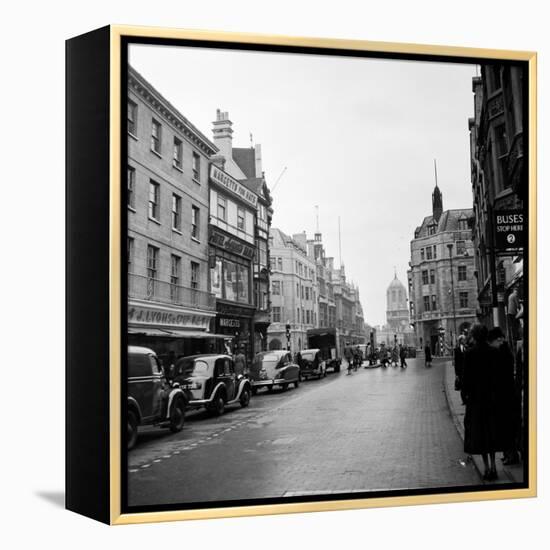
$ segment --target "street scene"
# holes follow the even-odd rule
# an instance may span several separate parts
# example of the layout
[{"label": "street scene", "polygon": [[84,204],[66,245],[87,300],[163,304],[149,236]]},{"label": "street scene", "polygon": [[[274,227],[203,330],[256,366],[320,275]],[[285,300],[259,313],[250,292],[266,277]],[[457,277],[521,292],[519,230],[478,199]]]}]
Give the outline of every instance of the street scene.
[{"label": "street scene", "polygon": [[[325,496],[374,494],[389,491],[500,488],[526,482],[528,290],[523,268],[527,221],[527,179],[524,161],[524,67],[517,65],[444,63],[131,45],[128,65],[127,166],[127,364],[124,370],[127,399],[122,415],[127,431],[127,506],[136,507]],[[190,86],[189,74],[202,76]]]}]

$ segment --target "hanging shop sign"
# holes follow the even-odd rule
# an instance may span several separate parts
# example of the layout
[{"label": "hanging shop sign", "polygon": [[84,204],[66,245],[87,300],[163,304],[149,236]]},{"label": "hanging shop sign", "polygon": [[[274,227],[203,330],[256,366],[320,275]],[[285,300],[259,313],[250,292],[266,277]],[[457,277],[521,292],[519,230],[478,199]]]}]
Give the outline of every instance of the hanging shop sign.
[{"label": "hanging shop sign", "polygon": [[524,231],[526,219],[522,210],[501,210],[495,212],[494,217],[496,248],[500,250],[507,249],[513,249],[522,248],[524,243]]}]

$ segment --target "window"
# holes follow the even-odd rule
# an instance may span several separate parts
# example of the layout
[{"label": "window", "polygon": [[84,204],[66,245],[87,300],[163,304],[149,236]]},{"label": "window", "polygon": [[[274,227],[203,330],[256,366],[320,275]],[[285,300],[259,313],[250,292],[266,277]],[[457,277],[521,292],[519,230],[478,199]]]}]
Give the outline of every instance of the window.
[{"label": "window", "polygon": [[148,245],[147,252],[147,294],[149,297],[154,296],[155,292],[155,286],[159,267],[158,262],[159,249],[151,245]]},{"label": "window", "polygon": [[300,320],[300,308],[297,308],[297,323],[298,323],[302,322]]},{"label": "window", "polygon": [[468,292],[460,292],[459,295],[459,303],[460,303],[459,307],[462,308],[467,308],[468,306]]},{"label": "window", "polygon": [[299,283],[296,283],[296,294],[299,299],[300,293]]},{"label": "window", "polygon": [[134,252],[134,239],[128,236],[127,241],[127,270],[128,274],[133,272]]},{"label": "window", "polygon": [[467,277],[467,267],[462,265],[461,265],[459,266],[458,267],[458,281],[466,281]]},{"label": "window", "polygon": [[464,255],[466,251],[465,241],[456,241],[456,254],[459,255]]},{"label": "window", "polygon": [[175,302],[179,301],[179,292],[181,264],[181,259],[179,256],[172,254],[171,257],[171,266],[170,287],[170,291],[171,301]]},{"label": "window", "polygon": [[428,235],[434,235],[436,232],[436,225],[434,224],[430,224],[428,227]]},{"label": "window", "polygon": [[200,265],[199,263],[191,261],[191,288],[194,289],[198,289],[199,287]]},{"label": "window", "polygon": [[182,166],[182,141],[176,137],[174,137],[173,163],[173,165],[177,168],[181,170]]},{"label": "window", "polygon": [[270,260],[270,265],[272,270],[275,270],[276,268],[276,260],[278,260],[274,257],[271,257]]},{"label": "window", "polygon": [[191,234],[192,238],[198,240],[200,237],[200,211],[198,207],[192,206],[191,229]]},{"label": "window", "polygon": [[308,300],[309,300],[309,288],[307,287],[305,287],[305,299]]},{"label": "window", "polygon": [[278,323],[281,322],[281,308],[276,306],[272,308],[272,320],[274,323]]},{"label": "window", "polygon": [[135,136],[137,135],[137,104],[130,100],[128,100],[128,111],[127,116],[128,120],[127,125],[128,123],[128,133],[129,133]]},{"label": "window", "polygon": [[151,145],[151,149],[156,153],[160,155],[161,153],[161,137],[162,127],[160,123],[154,119],[152,121]]},{"label": "window", "polygon": [[431,284],[435,284],[435,270],[430,270],[430,282]]},{"label": "window", "polygon": [[309,324],[310,324],[310,310],[307,310],[306,313],[306,323]]},{"label": "window", "polygon": [[148,213],[149,217],[157,221],[160,221],[160,185],[152,180],[151,179],[149,187],[149,211]]},{"label": "window", "polygon": [[193,152],[192,159],[192,161],[193,179],[200,183],[200,157],[198,153]]},{"label": "window", "polygon": [[430,309],[430,298],[429,296],[425,296],[423,297],[424,307],[424,311],[429,311]]},{"label": "window", "polygon": [[432,295],[431,299],[431,306],[432,310],[436,310],[437,308],[437,306],[436,295]]},{"label": "window", "polygon": [[460,219],[458,222],[458,228],[460,231],[467,230],[468,230],[468,220],[466,219]]},{"label": "window", "polygon": [[273,281],[272,284],[272,294],[275,295],[280,295],[281,293],[281,285],[280,281]]},{"label": "window", "polygon": [[220,220],[226,221],[227,203],[227,202],[225,198],[218,195],[217,216]]},{"label": "window", "polygon": [[432,258],[432,247],[428,247],[427,249],[426,247],[426,258],[427,260],[431,260]]},{"label": "window", "polygon": [[437,246],[435,245],[433,245],[433,258],[436,259],[437,257]]},{"label": "window", "polygon": [[172,198],[172,228],[177,231],[181,231],[181,197],[173,193]]},{"label": "window", "polygon": [[423,270],[422,273],[422,284],[425,285],[429,284],[428,272],[427,270]]},{"label": "window", "polygon": [[425,251],[423,247],[420,251],[421,262],[422,261],[424,261],[425,257]]},{"label": "window", "polygon": [[283,270],[283,259],[279,257],[277,260],[278,269],[281,271]]},{"label": "window", "polygon": [[245,230],[245,216],[244,211],[242,208],[238,207],[237,212],[237,226],[239,230]]},{"label": "window", "polygon": [[260,266],[265,266],[267,263],[267,245],[266,241],[262,240],[258,240],[257,242],[258,258],[258,262]]},{"label": "window", "polygon": [[128,167],[127,172],[127,206],[131,208],[131,209],[135,209],[135,169],[132,167]]},{"label": "window", "polygon": [[304,286],[301,286],[301,298],[303,301],[304,297]]}]

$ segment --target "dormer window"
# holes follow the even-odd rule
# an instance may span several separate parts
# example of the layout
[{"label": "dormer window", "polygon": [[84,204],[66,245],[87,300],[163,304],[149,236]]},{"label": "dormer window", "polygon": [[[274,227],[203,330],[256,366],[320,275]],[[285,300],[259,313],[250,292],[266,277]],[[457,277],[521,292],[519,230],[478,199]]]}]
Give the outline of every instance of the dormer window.
[{"label": "dormer window", "polygon": [[467,218],[462,218],[458,220],[458,230],[463,231],[467,230],[469,229],[468,225],[468,221]]},{"label": "dormer window", "polygon": [[428,235],[435,235],[436,231],[436,227],[437,227],[435,223],[434,224],[430,224],[428,227]]}]

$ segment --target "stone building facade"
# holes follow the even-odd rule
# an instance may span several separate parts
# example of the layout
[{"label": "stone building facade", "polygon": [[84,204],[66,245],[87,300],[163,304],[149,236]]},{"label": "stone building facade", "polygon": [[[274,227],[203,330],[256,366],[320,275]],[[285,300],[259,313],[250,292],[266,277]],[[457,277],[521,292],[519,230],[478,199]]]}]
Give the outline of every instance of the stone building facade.
[{"label": "stone building facade", "polygon": [[474,226],[473,239],[475,254],[479,308],[477,313],[479,320],[488,326],[497,325],[507,329],[507,300],[514,285],[518,287],[520,298],[523,298],[523,246],[505,247],[495,246],[495,217],[500,212],[513,212],[524,215],[524,233],[527,229],[527,219],[524,206],[527,196],[527,167],[524,158],[524,84],[527,78],[522,67],[512,65],[489,64],[481,66],[481,76],[473,78],[472,89],[474,96],[474,116],[469,120],[471,164],[471,174],[474,214]]},{"label": "stone building facade", "polygon": [[415,331],[417,347],[430,346],[434,354],[448,353],[456,341],[457,335],[466,332],[476,320],[477,292],[472,234],[473,209],[443,210],[443,201],[441,192],[436,183],[432,198],[432,215],[425,217],[420,226],[416,228],[411,245],[411,255],[408,273],[410,319]]},{"label": "stone building facade", "polygon": [[397,343],[407,346],[415,344],[414,334],[410,326],[409,310],[407,296],[407,290],[401,281],[397,277],[396,272],[394,278],[390,283],[386,291],[386,324],[377,328],[377,336],[379,343],[383,342],[387,345],[392,346]]},{"label": "stone building facade", "polygon": [[268,329],[268,349],[283,349],[287,348],[286,325],[290,325],[290,348],[293,353],[307,347],[307,329],[316,328],[318,323],[318,287],[316,277],[316,266],[313,256],[308,253],[307,241],[305,233],[297,234],[290,237],[277,228],[272,228],[270,233],[271,285],[271,323]]},{"label": "stone building facade", "polygon": [[197,128],[136,71],[130,67],[128,81],[128,106],[127,219],[128,317],[129,343],[151,346],[160,355],[172,351],[182,355],[211,349],[205,338],[193,339],[194,336],[208,333],[215,314],[215,298],[210,291],[209,269],[208,224],[209,207],[208,176],[209,157],[218,150]]}]

